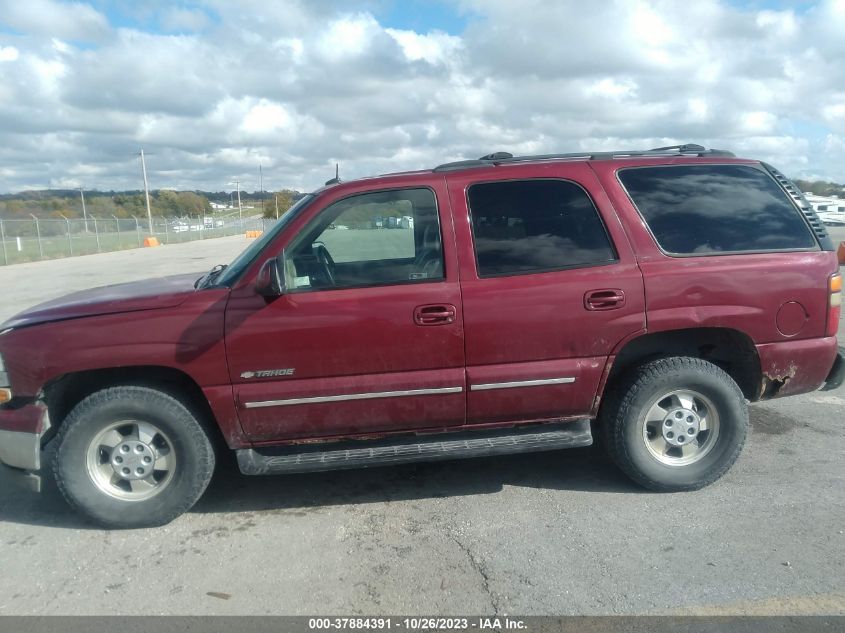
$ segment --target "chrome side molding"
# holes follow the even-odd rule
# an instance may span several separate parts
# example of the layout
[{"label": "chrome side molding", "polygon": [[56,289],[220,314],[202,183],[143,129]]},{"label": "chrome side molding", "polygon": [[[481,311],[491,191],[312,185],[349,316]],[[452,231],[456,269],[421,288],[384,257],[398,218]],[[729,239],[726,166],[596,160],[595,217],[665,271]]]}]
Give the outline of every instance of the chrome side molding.
[{"label": "chrome side molding", "polygon": [[[243,407],[247,409],[333,402],[368,399],[402,397],[443,394],[459,393],[463,391],[463,386],[431,388],[408,390],[345,394],[276,400],[244,402]],[[556,378],[490,383],[470,385],[470,391],[476,391],[516,388],[561,384],[570,384],[576,381],[576,377],[560,377]]]},{"label": "chrome side molding", "polygon": [[463,387],[457,386],[455,387],[430,388],[410,390],[360,393],[288,399],[280,400],[246,402],[242,405],[248,409],[269,407],[344,401],[355,400],[415,396],[441,394],[458,393],[463,392]]},{"label": "chrome side molding", "polygon": [[576,377],[561,377],[559,378],[503,382],[495,383],[475,384],[470,386],[470,391],[477,391],[526,387],[541,386],[555,384],[570,384],[576,381]]}]

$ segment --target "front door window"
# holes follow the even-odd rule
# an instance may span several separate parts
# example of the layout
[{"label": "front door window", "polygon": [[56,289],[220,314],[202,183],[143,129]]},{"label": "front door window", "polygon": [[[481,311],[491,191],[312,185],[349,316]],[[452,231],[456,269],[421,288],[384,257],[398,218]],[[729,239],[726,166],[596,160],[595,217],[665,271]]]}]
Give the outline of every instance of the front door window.
[{"label": "front door window", "polygon": [[426,188],[374,192],[352,196],[334,203],[321,212],[300,234],[286,251],[286,272],[289,289],[293,292],[427,282],[445,279],[441,235],[434,192]]}]

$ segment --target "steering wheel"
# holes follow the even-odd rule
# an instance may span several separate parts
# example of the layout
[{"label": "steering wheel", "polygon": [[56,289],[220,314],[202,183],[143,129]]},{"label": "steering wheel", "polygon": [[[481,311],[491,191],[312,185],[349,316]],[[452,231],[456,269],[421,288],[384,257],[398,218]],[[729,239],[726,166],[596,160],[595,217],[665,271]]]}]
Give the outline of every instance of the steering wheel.
[{"label": "steering wheel", "polygon": [[321,243],[315,243],[312,247],[312,251],[315,258],[322,268],[329,286],[336,286],[335,275],[335,263],[325,245]]}]

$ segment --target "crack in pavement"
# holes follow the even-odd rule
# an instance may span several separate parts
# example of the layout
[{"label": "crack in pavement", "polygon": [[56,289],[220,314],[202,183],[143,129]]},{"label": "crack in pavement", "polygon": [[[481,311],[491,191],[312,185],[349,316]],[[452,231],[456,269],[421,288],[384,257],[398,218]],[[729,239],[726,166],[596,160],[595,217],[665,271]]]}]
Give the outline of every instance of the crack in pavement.
[{"label": "crack in pavement", "polygon": [[471,566],[480,576],[482,588],[485,593],[488,597],[495,616],[499,616],[499,606],[496,597],[490,587],[490,580],[484,567],[479,561],[468,546],[465,545],[454,533],[450,528],[448,535],[453,542],[464,552]]}]

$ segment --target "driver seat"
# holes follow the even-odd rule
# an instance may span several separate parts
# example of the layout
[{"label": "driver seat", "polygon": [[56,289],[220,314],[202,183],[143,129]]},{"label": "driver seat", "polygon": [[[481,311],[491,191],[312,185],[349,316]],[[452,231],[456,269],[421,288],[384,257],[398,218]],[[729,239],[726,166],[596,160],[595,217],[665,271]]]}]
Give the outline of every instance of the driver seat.
[{"label": "driver seat", "polygon": [[439,232],[436,224],[428,224],[424,229],[422,243],[420,251],[415,260],[413,266],[413,272],[416,274],[421,274],[428,279],[434,279],[441,278],[443,274],[442,252]]}]

